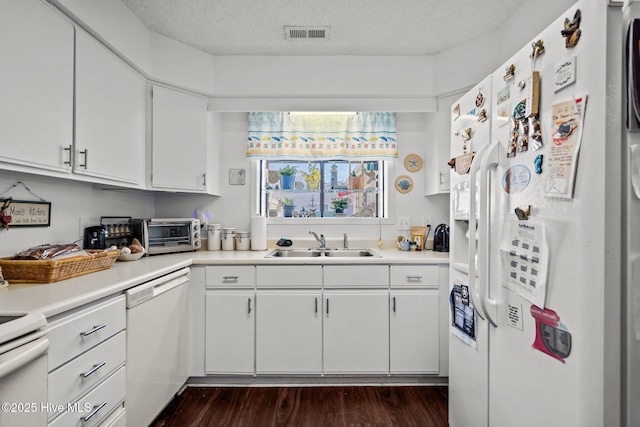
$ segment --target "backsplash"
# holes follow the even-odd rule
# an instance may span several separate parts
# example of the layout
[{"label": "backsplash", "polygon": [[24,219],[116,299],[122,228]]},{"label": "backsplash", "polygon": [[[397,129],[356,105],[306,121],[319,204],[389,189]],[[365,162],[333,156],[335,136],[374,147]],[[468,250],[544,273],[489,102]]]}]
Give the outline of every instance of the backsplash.
[{"label": "backsplash", "polygon": [[[98,186],[89,183],[4,171],[0,170],[0,192],[5,191],[18,181],[25,183],[34,193],[51,203],[51,225],[47,227],[11,227],[7,230],[0,228],[0,256],[5,257],[12,256],[21,250],[34,246],[47,243],[69,243],[81,240],[81,228],[85,225],[98,225],[101,216],[118,216],[149,217],[154,215],[154,194],[135,190],[103,190]],[[22,186],[17,186],[0,198],[10,196],[17,200],[38,200],[31,194]]]}]

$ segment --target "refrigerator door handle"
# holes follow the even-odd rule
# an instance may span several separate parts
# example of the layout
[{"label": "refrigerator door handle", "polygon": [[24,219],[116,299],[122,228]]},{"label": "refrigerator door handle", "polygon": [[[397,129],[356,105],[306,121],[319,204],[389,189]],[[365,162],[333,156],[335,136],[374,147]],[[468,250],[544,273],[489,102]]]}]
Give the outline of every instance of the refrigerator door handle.
[{"label": "refrigerator door handle", "polygon": [[499,161],[499,141],[496,141],[491,144],[482,160],[480,167],[480,177],[479,181],[480,197],[479,196],[480,211],[483,215],[479,220],[479,226],[478,230],[480,246],[478,251],[479,277],[479,288],[481,307],[486,316],[488,321],[495,327],[497,327],[498,313],[498,301],[492,300],[489,296],[490,268],[490,256],[491,244],[490,240],[491,222],[491,169],[497,166]]},{"label": "refrigerator door handle", "polygon": [[487,146],[483,146],[477,152],[471,165],[469,180],[469,238],[468,259],[469,287],[470,295],[477,313],[484,321],[485,315],[480,303],[481,301],[478,291],[476,274],[477,274],[476,268],[477,238],[476,238],[478,219],[476,204],[477,173],[480,168],[481,163],[487,151]]}]

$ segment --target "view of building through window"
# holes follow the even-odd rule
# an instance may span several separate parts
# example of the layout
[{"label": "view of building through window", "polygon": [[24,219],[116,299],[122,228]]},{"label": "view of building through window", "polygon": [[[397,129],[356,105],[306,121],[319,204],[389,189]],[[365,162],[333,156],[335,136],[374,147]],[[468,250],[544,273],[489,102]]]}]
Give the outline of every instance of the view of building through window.
[{"label": "view of building through window", "polygon": [[318,217],[358,217],[373,218],[384,217],[384,198],[383,161],[363,161],[327,160],[318,161],[278,160],[263,160],[259,162],[261,186],[260,199],[261,214],[271,217],[299,218]]}]

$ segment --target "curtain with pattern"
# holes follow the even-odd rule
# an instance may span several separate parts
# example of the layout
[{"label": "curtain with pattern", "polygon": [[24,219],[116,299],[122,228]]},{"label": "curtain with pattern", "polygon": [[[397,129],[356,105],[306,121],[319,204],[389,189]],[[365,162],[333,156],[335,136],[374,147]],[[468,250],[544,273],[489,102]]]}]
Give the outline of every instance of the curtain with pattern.
[{"label": "curtain with pattern", "polygon": [[383,160],[397,157],[398,151],[396,125],[396,113],[386,112],[335,113],[329,114],[299,114],[284,112],[251,112],[249,116],[248,124],[247,157],[267,159],[317,160],[334,159]]}]

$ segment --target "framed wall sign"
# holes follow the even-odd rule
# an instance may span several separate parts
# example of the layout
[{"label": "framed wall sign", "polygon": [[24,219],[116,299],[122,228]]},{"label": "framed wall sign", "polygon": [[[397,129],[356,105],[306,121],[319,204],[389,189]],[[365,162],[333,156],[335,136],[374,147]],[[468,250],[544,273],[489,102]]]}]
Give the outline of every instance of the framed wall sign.
[{"label": "framed wall sign", "polygon": [[[7,225],[13,227],[45,227],[50,226],[51,218],[51,202],[41,201],[31,201],[11,200],[6,206],[2,213],[3,218],[9,218]],[[6,199],[0,199],[0,203],[4,203]]]}]

